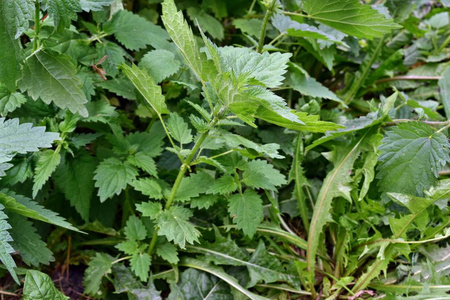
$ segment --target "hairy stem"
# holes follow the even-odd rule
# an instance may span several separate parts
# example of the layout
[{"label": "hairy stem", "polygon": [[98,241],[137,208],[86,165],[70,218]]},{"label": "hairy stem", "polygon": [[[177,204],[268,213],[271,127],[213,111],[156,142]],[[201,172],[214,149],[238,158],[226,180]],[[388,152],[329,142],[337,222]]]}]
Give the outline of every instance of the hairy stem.
[{"label": "hairy stem", "polygon": [[38,1],[36,0],[35,3],[35,35],[33,45],[33,51],[36,51],[39,47],[40,46],[39,35],[41,27],[40,20],[40,6]]},{"label": "hairy stem", "polygon": [[264,17],[263,22],[261,29],[258,47],[257,50],[258,53],[262,53],[262,52],[264,45],[264,41],[266,33],[267,24],[269,20],[270,17],[273,13],[274,7],[275,9],[276,1],[274,0],[272,0],[272,3],[267,8],[266,13]]}]

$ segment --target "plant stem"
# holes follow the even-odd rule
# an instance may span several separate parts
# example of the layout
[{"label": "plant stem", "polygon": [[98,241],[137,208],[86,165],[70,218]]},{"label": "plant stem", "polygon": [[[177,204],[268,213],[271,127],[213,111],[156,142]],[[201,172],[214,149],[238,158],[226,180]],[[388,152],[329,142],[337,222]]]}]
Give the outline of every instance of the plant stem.
[{"label": "plant stem", "polygon": [[420,81],[435,80],[439,80],[443,77],[439,76],[428,76],[405,75],[401,76],[397,76],[389,78],[385,78],[377,80],[376,83],[376,84],[393,81],[402,80],[415,80]]},{"label": "plant stem", "polygon": [[39,39],[39,35],[41,27],[40,20],[40,6],[38,1],[36,0],[35,3],[35,35],[33,45],[33,51],[36,51],[39,47],[40,43]]},{"label": "plant stem", "polygon": [[307,206],[305,196],[304,198],[302,194],[301,173],[302,172],[301,165],[301,155],[303,155],[303,145],[302,136],[300,133],[297,138],[297,142],[295,152],[294,162],[295,176],[295,194],[298,201],[298,206],[301,219],[306,233],[308,233],[310,224],[309,223]]},{"label": "plant stem", "polygon": [[[182,165],[172,188],[166,203],[165,208],[166,210],[170,208],[177,194],[180,185],[182,180],[196,153],[200,148],[202,144],[208,135],[211,129],[217,124],[218,120],[216,117],[210,123],[208,127],[210,128],[206,131],[202,133],[202,134],[195,144],[191,151],[191,152]],[[148,253],[151,255],[153,251],[157,241],[158,234],[158,230],[159,229],[155,228],[149,247]]]},{"label": "plant stem", "polygon": [[272,15],[276,2],[275,0],[272,0],[272,3],[267,8],[266,13],[264,17],[263,22],[261,29],[258,47],[257,50],[258,53],[262,53],[262,52],[264,45],[264,41],[266,33],[267,24],[271,15]]},{"label": "plant stem", "polygon": [[395,119],[391,121],[393,122],[387,122],[386,121],[385,126],[394,126],[401,123],[412,122],[419,122],[430,125],[435,126],[445,126],[449,125],[449,122],[447,121],[444,122],[440,121],[423,121],[419,120],[403,119]]}]

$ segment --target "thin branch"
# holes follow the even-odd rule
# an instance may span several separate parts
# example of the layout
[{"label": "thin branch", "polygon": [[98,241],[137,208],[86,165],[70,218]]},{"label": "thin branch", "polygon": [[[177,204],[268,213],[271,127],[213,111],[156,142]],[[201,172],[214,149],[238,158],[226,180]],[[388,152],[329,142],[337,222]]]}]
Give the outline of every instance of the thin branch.
[{"label": "thin branch", "polygon": [[404,75],[402,76],[397,76],[389,78],[384,78],[376,81],[376,84],[388,82],[392,81],[403,80],[409,80],[424,81],[435,80],[439,80],[443,77],[439,76],[422,76],[408,75]]},{"label": "thin branch", "polygon": [[387,122],[386,121],[385,126],[394,126],[401,123],[411,122],[416,121],[414,122],[419,122],[430,125],[435,126],[445,126],[449,125],[449,122],[447,121],[428,121],[422,120],[404,119],[395,119],[391,121],[393,122]]},{"label": "thin branch", "polygon": [[439,171],[439,176],[450,176],[450,169],[446,170]]}]

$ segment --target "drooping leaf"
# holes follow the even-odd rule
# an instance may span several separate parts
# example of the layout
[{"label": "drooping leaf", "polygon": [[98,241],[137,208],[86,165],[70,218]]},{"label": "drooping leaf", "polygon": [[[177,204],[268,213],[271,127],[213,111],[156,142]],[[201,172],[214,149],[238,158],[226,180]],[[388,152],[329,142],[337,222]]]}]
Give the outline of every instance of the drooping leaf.
[{"label": "drooping leaf", "polygon": [[280,185],[286,184],[286,180],[284,175],[283,175],[270,164],[263,160],[253,160],[247,164],[242,175],[243,181],[246,185],[256,188],[260,188],[270,190],[276,190]]},{"label": "drooping leaf", "polygon": [[168,120],[167,121],[167,127],[171,135],[174,139],[182,144],[187,144],[193,141],[193,137],[187,123],[176,113],[171,113]]},{"label": "drooping leaf", "polygon": [[134,63],[131,67],[124,65],[121,66],[124,73],[130,80],[136,88],[142,95],[150,106],[159,114],[165,114],[169,112],[165,103],[165,98],[162,94],[161,87],[156,84],[151,76],[144,70],[139,69]]},{"label": "drooping leaf", "polygon": [[81,11],[81,4],[79,0],[47,0],[47,9],[50,16],[53,20],[55,24],[55,26],[58,30],[62,30],[63,28],[67,28],[71,25],[71,20],[75,20],[77,17],[76,13]]},{"label": "drooping leaf", "polygon": [[42,187],[47,181],[60,163],[61,158],[59,152],[51,150],[44,150],[39,157],[36,167],[35,171],[33,189],[32,187],[33,193],[33,199]]},{"label": "drooping leaf", "polygon": [[36,100],[40,98],[47,104],[54,103],[61,108],[67,108],[73,113],[79,113],[81,116],[88,117],[88,111],[84,105],[87,101],[86,96],[82,90],[82,82],[76,75],[76,67],[68,57],[61,55],[56,55],[41,51],[28,59],[24,65],[23,70],[23,75],[19,82],[19,86],[22,91],[27,91],[29,96]]},{"label": "drooping leaf", "polygon": [[200,232],[195,228],[193,224],[188,221],[192,214],[191,210],[181,207],[177,206],[173,206],[170,208],[165,210],[158,215],[157,220],[157,225],[159,228],[158,235],[162,235],[166,237],[168,241],[172,241],[183,249],[185,248],[186,243],[193,244],[194,242],[198,242],[198,237],[200,236]]},{"label": "drooping leaf", "polygon": [[130,216],[126,223],[126,225],[124,229],[125,235],[128,240],[142,240],[146,238],[147,236],[147,231],[144,224],[143,223],[139,218],[133,215],[131,216]]},{"label": "drooping leaf", "polygon": [[158,245],[158,246],[156,250],[157,255],[172,264],[177,264],[179,260],[177,248],[172,244],[170,243],[164,243],[166,244]]},{"label": "drooping leaf", "polygon": [[145,68],[156,82],[158,83],[174,74],[179,70],[181,66],[181,62],[177,59],[173,53],[166,50],[161,49],[155,50],[149,52],[143,56],[139,65],[141,67]]},{"label": "drooping leaf", "polygon": [[252,237],[256,233],[257,227],[263,219],[263,209],[262,200],[258,194],[254,190],[248,189],[242,194],[235,194],[231,195],[228,199],[229,203],[228,207],[228,211],[233,220],[233,222],[237,224],[237,228],[242,230],[246,236]]},{"label": "drooping leaf", "polygon": [[327,0],[306,0],[303,4],[304,9],[308,14],[309,17],[350,35],[360,38],[366,38],[370,39],[382,36],[389,33],[391,30],[400,28],[400,26],[394,23],[392,19],[387,18],[369,6],[360,4],[358,0],[345,0],[341,1]]},{"label": "drooping leaf", "polygon": [[111,270],[113,259],[112,257],[106,254],[102,253],[97,253],[96,256],[91,259],[86,270],[83,282],[83,284],[86,293],[93,296],[99,291],[100,287],[103,277],[111,272]]},{"label": "drooping leaf", "polygon": [[0,191],[0,203],[5,206],[5,208],[20,215],[37,220],[58,226],[75,231],[79,231],[79,230],[66,221],[63,217],[60,216],[56,213],[43,207],[29,198],[21,195],[15,194],[14,192],[4,189]]},{"label": "drooping leaf", "polygon": [[11,255],[11,254],[15,252],[13,248],[10,244],[13,240],[8,230],[11,229],[11,225],[5,220],[9,217],[2,211],[6,208],[0,203],[0,260],[2,264],[6,267],[8,271],[16,282],[19,283],[19,280],[14,269],[16,268],[16,264],[14,260]]},{"label": "drooping leaf", "polygon": [[379,162],[377,178],[380,178],[379,185],[381,191],[388,192],[395,192],[413,195],[422,196],[424,190],[434,185],[439,172],[444,165],[450,160],[449,150],[450,144],[444,134],[437,132],[431,127],[420,122],[407,122],[399,125],[386,133],[386,137],[384,138],[380,147],[381,154],[379,157]]},{"label": "drooping leaf", "polygon": [[113,196],[114,194],[119,195],[121,191],[126,188],[127,184],[131,184],[138,174],[138,172],[136,168],[127,162],[122,162],[116,158],[108,158],[100,163],[96,169],[94,178],[95,182],[95,186],[99,188],[98,195],[100,197],[100,201],[103,202],[107,199]]},{"label": "drooping leaf", "polygon": [[130,259],[130,263],[132,271],[139,277],[141,281],[147,281],[149,274],[148,275],[150,268],[151,258],[148,253],[137,253],[133,255],[134,256]]},{"label": "drooping leaf", "polygon": [[70,299],[56,288],[51,278],[47,274],[40,272],[36,270],[27,270],[25,281],[23,289],[23,300],[65,300]]},{"label": "drooping leaf", "polygon": [[33,226],[33,224],[20,215],[15,214],[11,214],[9,221],[11,225],[10,233],[13,239],[11,244],[16,251],[21,255],[22,259],[27,265],[31,265],[37,267],[41,264],[48,265],[54,258],[51,251],[47,248],[46,244],[42,239],[40,235],[36,233],[36,230]]}]

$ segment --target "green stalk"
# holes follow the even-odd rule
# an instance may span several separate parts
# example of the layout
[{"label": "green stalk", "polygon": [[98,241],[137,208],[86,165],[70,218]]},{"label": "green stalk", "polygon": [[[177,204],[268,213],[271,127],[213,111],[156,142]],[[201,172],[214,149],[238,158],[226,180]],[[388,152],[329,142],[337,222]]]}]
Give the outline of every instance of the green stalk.
[{"label": "green stalk", "polygon": [[[182,165],[172,188],[166,203],[165,208],[166,210],[170,208],[177,194],[180,185],[183,178],[195,155],[208,135],[211,129],[208,130],[202,133],[202,134],[195,144],[191,151],[191,152]],[[158,230],[156,227],[150,243],[148,252],[151,256],[157,241],[158,234]],[[217,118],[214,118],[209,125],[209,128],[212,128],[217,124],[218,120]]]},{"label": "green stalk", "polygon": [[301,217],[304,228],[308,234],[309,230],[309,225],[310,227],[308,216],[306,199],[303,197],[302,193],[301,174],[302,170],[301,165],[301,157],[303,150],[303,146],[301,134],[299,134],[297,138],[297,142],[295,152],[294,162],[295,180],[295,194],[298,201],[299,212]]},{"label": "green stalk", "polygon": [[39,35],[41,27],[40,26],[40,6],[38,1],[36,0],[35,3],[35,36],[33,44],[33,52],[37,50],[39,48],[40,44],[39,39]]},{"label": "green stalk", "polygon": [[261,29],[258,47],[257,50],[258,53],[261,53],[263,49],[265,36],[266,34],[267,23],[268,23],[270,17],[273,13],[274,7],[275,9],[276,1],[274,0],[272,0],[272,3],[267,8],[266,13],[264,17],[263,22]]}]

